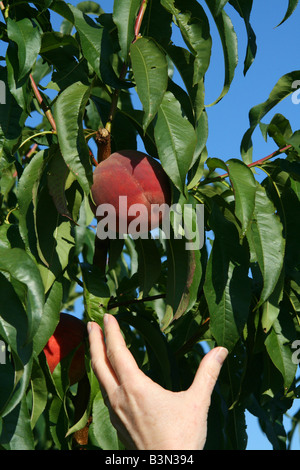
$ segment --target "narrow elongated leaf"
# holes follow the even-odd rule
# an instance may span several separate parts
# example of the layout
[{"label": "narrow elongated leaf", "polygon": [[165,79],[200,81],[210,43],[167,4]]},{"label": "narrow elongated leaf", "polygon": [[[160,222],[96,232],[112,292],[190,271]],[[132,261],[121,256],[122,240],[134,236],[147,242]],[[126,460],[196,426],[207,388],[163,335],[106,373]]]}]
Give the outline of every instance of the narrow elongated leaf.
[{"label": "narrow elongated leaf", "polygon": [[229,2],[236,10],[244,20],[247,34],[248,38],[246,57],[244,63],[244,74],[245,76],[253,62],[255,58],[257,50],[256,37],[255,33],[251,25],[250,21],[250,17],[252,9],[253,4],[253,0],[230,0]]},{"label": "narrow elongated leaf", "polygon": [[280,311],[280,304],[283,298],[284,288],[284,281],[283,270],[276,285],[276,286],[273,292],[270,296],[268,300],[262,305],[262,320],[261,318],[262,327],[265,333],[268,333],[277,319],[279,315]]},{"label": "narrow elongated leaf", "polygon": [[142,316],[129,314],[130,313],[121,313],[120,319],[126,322],[134,328],[140,333],[144,340],[147,345],[147,348],[150,348],[153,352],[160,366],[162,375],[164,382],[164,386],[170,390],[172,387],[172,375],[170,359],[168,348],[168,345],[164,336],[164,335],[157,326],[148,321]]},{"label": "narrow elongated leaf", "polygon": [[254,212],[256,191],[256,182],[252,172],[242,161],[235,159],[229,159],[226,163],[217,158],[210,158],[205,162],[212,173],[217,168],[221,168],[227,172],[231,182],[235,198],[235,213],[238,219],[241,223],[242,229],[241,238],[243,238],[246,233]]},{"label": "narrow elongated leaf", "polygon": [[276,319],[273,324],[273,326],[265,341],[265,344],[269,355],[272,361],[281,373],[283,377],[285,390],[287,391],[290,387],[295,377],[297,369],[297,364],[293,362],[292,358],[293,352],[291,348],[290,343],[291,339],[287,337],[284,330],[287,330],[280,323],[279,319]]},{"label": "narrow elongated leaf", "polygon": [[210,224],[215,234],[215,238],[210,256],[208,262],[204,287],[204,291],[209,309],[210,319],[210,327],[212,334],[216,340],[218,345],[222,345],[231,351],[234,347],[239,339],[248,317],[251,297],[251,285],[248,276],[249,256],[245,246],[240,244],[238,232],[234,224],[225,218],[216,204],[213,204],[213,210],[210,220]]},{"label": "narrow elongated leaf", "polygon": [[272,202],[268,197],[264,188],[257,182],[256,198],[255,202],[254,217],[246,236],[248,240],[252,253],[255,253],[256,259],[259,265],[263,278],[263,287],[257,307],[261,305],[270,297],[276,286],[283,266],[285,249],[285,241],[283,237],[283,228],[278,216],[275,213],[275,208]]},{"label": "narrow elongated leaf", "polygon": [[41,319],[44,305],[44,292],[43,285],[38,268],[32,259],[25,251],[18,248],[8,249],[4,248],[0,248],[0,270],[8,273],[15,279],[24,285],[26,292],[24,299],[27,304],[28,328],[28,342],[32,341],[33,337],[37,330]]},{"label": "narrow elongated leaf", "polygon": [[21,81],[26,75],[30,73],[32,68],[36,61],[41,45],[41,36],[38,28],[34,26],[28,18],[24,18],[18,21],[14,21],[8,18],[7,23],[7,32],[9,39],[13,41],[17,44],[18,64],[18,69],[16,77],[17,81]]},{"label": "narrow elongated leaf", "polygon": [[1,92],[5,91],[5,102],[0,101],[0,157],[9,157],[12,152],[13,148],[17,143],[21,135],[22,129],[25,122],[25,114],[9,90],[7,71],[4,67],[0,67],[0,84]]},{"label": "narrow elongated leaf", "polygon": [[[20,402],[26,392],[29,382],[31,374],[32,362],[32,342],[28,342],[28,316],[24,309],[21,297],[25,290],[22,283],[15,278],[9,281],[9,273],[5,272],[0,274],[0,295],[1,299],[0,308],[0,336],[10,348],[12,355],[12,361],[0,367],[1,374],[0,413],[2,417],[9,414]],[[1,249],[11,252],[12,249]],[[2,377],[2,369],[4,374]]]},{"label": "narrow elongated leaf", "polygon": [[183,294],[186,290],[189,267],[189,253],[185,248],[186,239],[181,239],[167,240],[167,249],[168,271],[167,289],[166,296],[166,309],[164,317],[161,323],[161,329],[164,330],[168,327],[177,311],[180,306]]},{"label": "narrow elongated leaf", "polygon": [[60,316],[59,315],[62,307],[63,295],[63,289],[60,277],[58,280],[54,282],[46,297],[45,302],[43,313],[39,326],[37,333],[34,338],[33,343],[34,350],[37,356],[42,350],[45,346],[50,337],[54,332],[57,325],[59,321]]},{"label": "narrow elongated leaf", "polygon": [[238,51],[237,38],[231,19],[223,9],[220,11],[217,3],[213,0],[205,0],[207,5],[209,8],[214,19],[219,32],[222,44],[225,64],[225,76],[223,89],[220,95],[216,100],[211,106],[215,104],[223,98],[228,92],[234,77],[236,68],[238,63]]},{"label": "narrow elongated leaf", "polygon": [[189,51],[187,49],[172,45],[170,45],[167,50],[168,54],[178,71],[184,83],[188,93],[194,113],[195,122],[198,121],[203,112],[204,106],[204,98],[205,92],[204,85],[204,81],[200,81],[196,84],[194,84],[193,75],[194,77],[194,65],[192,66],[196,60],[193,54]]},{"label": "narrow elongated leaf", "polygon": [[4,418],[2,427],[2,431],[0,437],[0,444],[4,450],[9,450],[21,451],[24,450],[34,450],[34,439],[33,434],[30,423],[30,419],[26,397],[24,397],[17,407],[9,414]]},{"label": "narrow elongated leaf", "polygon": [[175,185],[180,191],[184,191],[185,179],[188,172],[192,164],[196,143],[196,134],[194,129],[190,122],[182,116],[180,105],[171,92],[167,92],[160,106],[154,133],[159,155],[163,168]]},{"label": "narrow elongated leaf", "polygon": [[43,412],[46,406],[48,397],[48,391],[45,377],[43,372],[36,358],[33,363],[32,373],[31,378],[32,400],[31,425],[32,430],[33,429],[38,419]]},{"label": "narrow elongated leaf", "polygon": [[93,405],[92,412],[93,420],[90,427],[90,431],[92,434],[95,441],[100,448],[104,450],[118,450],[118,438],[117,434],[116,429],[112,426],[110,418],[109,411],[104,402],[101,392],[99,392],[96,396],[93,401]]},{"label": "narrow elongated leaf", "polygon": [[153,40],[149,38],[141,38],[131,45],[130,53],[134,77],[136,82],[137,92],[141,101],[145,113],[143,123],[144,132],[156,115],[161,104],[168,85],[168,64],[165,54]]},{"label": "narrow elongated leaf", "polygon": [[95,267],[82,266],[83,281],[84,291],[84,303],[88,319],[96,322],[103,326],[103,316],[106,311],[109,299],[110,299],[110,293],[108,285],[104,281],[99,270]]},{"label": "narrow elongated leaf", "polygon": [[288,8],[286,13],[283,19],[279,24],[278,26],[282,25],[285,21],[287,21],[294,12],[297,7],[299,0],[288,0]]},{"label": "narrow elongated leaf", "polygon": [[130,49],[130,46],[134,38],[134,27],[138,11],[141,4],[140,0],[115,0],[113,7],[113,19],[116,26],[117,24],[119,41],[121,49],[121,55],[124,61],[126,62],[128,58],[128,54]]},{"label": "narrow elongated leaf", "polygon": [[195,57],[193,81],[193,86],[199,83],[203,78],[209,66],[211,54],[212,40],[210,34],[209,22],[205,12],[200,4],[195,0],[161,0],[162,5],[171,13],[175,16],[178,25],[185,42]]},{"label": "narrow elongated leaf", "polygon": [[55,50],[60,48],[63,46],[67,46],[73,49],[77,57],[79,54],[79,45],[75,38],[68,34],[63,34],[60,32],[47,32],[42,35],[41,48],[40,53],[43,54],[49,51]]},{"label": "narrow elongated leaf", "polygon": [[242,227],[242,238],[246,234],[254,212],[256,191],[256,182],[252,171],[242,162],[236,159],[232,159],[226,162],[229,174],[229,177],[232,184],[235,198],[235,212],[237,217],[241,223]]},{"label": "narrow elongated leaf", "polygon": [[161,271],[161,263],[160,254],[157,246],[154,240],[150,238],[146,239],[138,238],[135,242],[136,249],[138,254],[138,274],[140,279],[141,285],[141,291],[144,297],[148,295],[150,290],[157,281]]},{"label": "narrow elongated leaf", "polygon": [[[128,88],[132,84],[128,84],[124,81],[119,79],[112,66],[111,61],[111,56],[113,53],[113,44],[111,43],[108,30],[97,23],[84,12],[90,12],[89,6],[78,8],[61,1],[55,1],[51,6],[52,9],[62,16],[68,21],[74,25],[79,35],[83,54],[98,77],[111,87],[118,88]],[[91,12],[98,14],[102,11],[99,6],[95,7],[91,6]]]},{"label": "narrow elongated leaf", "polygon": [[57,209],[60,214],[72,220],[72,217],[68,209],[66,197],[65,193],[65,189],[66,181],[70,171],[67,166],[60,152],[59,148],[57,148],[57,151],[52,157],[47,175],[47,180],[48,184],[49,192]]},{"label": "narrow elongated leaf", "polygon": [[55,119],[57,126],[57,131],[61,152],[67,166],[79,182],[86,194],[88,194],[92,183],[92,168],[89,155],[89,150],[84,137],[83,128],[83,117],[86,105],[90,95],[90,87],[80,82],[76,82],[61,93],[56,101],[55,112]]},{"label": "narrow elongated leaf", "polygon": [[294,71],[281,77],[272,90],[268,99],[264,102],[252,108],[249,113],[250,126],[243,137],[241,145],[241,152],[243,160],[246,164],[252,163],[252,153],[253,149],[252,140],[252,136],[256,128],[267,113],[272,110],[275,106],[294,92],[293,83],[300,79],[300,71]]}]

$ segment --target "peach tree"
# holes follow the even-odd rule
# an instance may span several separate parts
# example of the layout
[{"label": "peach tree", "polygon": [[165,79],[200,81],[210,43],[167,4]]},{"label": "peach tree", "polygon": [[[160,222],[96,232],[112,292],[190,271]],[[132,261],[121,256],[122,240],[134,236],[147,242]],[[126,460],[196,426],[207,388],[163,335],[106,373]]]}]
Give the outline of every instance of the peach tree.
[{"label": "peach tree", "polygon": [[[87,340],[85,344],[85,375],[78,383],[70,385],[67,372],[77,349],[68,352],[51,373],[43,350],[57,327],[61,312],[79,313],[84,323],[92,319],[101,325],[104,313],[108,311],[117,317],[129,347],[143,371],[167,389],[178,391],[188,387],[207,348],[224,345],[230,353],[213,395],[209,418],[207,449],[243,449],[247,446],[246,411],[255,415],[274,449],[286,449],[300,416],[296,414],[289,434],[282,420],[299,394],[297,372],[300,323],[300,149],[299,130],[292,130],[289,119],[278,112],[270,121],[267,114],[295,91],[294,85],[300,78],[300,71],[287,71],[261,103],[250,109],[249,128],[242,137],[240,158],[224,160],[209,155],[207,144],[209,124],[205,103],[205,78],[210,65],[212,46],[216,40],[222,45],[224,60],[219,72],[224,74],[224,87],[214,106],[230,91],[238,61],[238,40],[230,14],[235,10],[244,22],[248,40],[244,63],[245,75],[256,58],[256,36],[250,21],[253,0],[114,0],[111,13],[106,13],[96,1],[82,1],[76,7],[61,0],[0,1],[2,17],[0,23],[0,342],[1,348],[0,381],[0,448],[5,449],[122,449],[91,368]],[[94,170],[115,151],[141,149],[161,164],[172,190],[172,202],[180,209],[189,208],[180,224],[174,215],[170,220],[170,236],[135,237],[130,236],[101,240],[97,237],[91,194]],[[253,133],[259,126],[265,138],[274,141],[274,154],[253,161]],[[205,239],[197,249],[185,249],[192,236]],[[298,0],[289,0],[284,22],[294,13]],[[266,176],[260,181],[254,168],[262,168]],[[204,208],[200,226],[197,217],[197,206]],[[217,26],[216,38],[212,33],[212,21]]]}]

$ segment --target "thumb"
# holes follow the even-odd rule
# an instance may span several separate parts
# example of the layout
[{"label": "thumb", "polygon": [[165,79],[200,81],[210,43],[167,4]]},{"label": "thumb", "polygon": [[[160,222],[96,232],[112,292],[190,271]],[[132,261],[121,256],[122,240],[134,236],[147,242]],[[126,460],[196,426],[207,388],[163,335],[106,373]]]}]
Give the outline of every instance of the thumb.
[{"label": "thumb", "polygon": [[209,406],[212,393],[220,373],[223,364],[228,354],[228,350],[223,347],[216,347],[207,353],[202,360],[200,364],[196,374],[193,382],[190,388],[191,391],[197,394],[198,399],[204,402]]}]

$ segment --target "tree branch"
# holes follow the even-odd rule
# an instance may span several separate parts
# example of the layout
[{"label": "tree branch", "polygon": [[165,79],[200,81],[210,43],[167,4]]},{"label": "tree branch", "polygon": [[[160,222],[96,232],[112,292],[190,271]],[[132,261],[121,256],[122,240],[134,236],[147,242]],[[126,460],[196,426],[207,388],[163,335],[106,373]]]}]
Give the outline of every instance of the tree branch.
[{"label": "tree branch", "polygon": [[[280,149],[279,149],[271,154],[261,159],[251,163],[247,165],[248,167],[249,168],[258,167],[263,165],[268,161],[273,158],[285,152],[291,148],[292,148],[292,144],[285,147]],[[229,172],[210,179],[199,182],[197,186],[196,184],[196,188],[199,186],[206,184],[211,184],[209,183],[217,182],[226,178],[229,176]]]},{"label": "tree branch", "polygon": [[167,296],[164,294],[157,294],[159,295],[145,297],[141,299],[132,299],[127,301],[121,302],[111,303],[113,304],[108,303],[108,310],[119,307],[124,306],[129,306],[133,304],[139,303],[143,303],[149,301],[157,300],[159,299],[163,299]]},{"label": "tree branch", "polygon": [[[140,35],[140,30],[145,13],[148,4],[148,0],[143,0],[136,20],[134,31],[135,35],[133,42],[134,44]],[[120,91],[116,89],[113,95],[110,112],[105,128],[111,133],[111,128],[114,117],[116,113],[117,109],[118,100]],[[125,62],[123,65],[120,75],[120,80],[124,80],[128,69],[128,64]]]},{"label": "tree branch", "polygon": [[40,93],[32,75],[31,73],[30,75],[30,79],[32,88],[35,96],[41,108],[45,114],[54,132],[56,132],[56,124],[51,111],[47,105],[45,103]]}]

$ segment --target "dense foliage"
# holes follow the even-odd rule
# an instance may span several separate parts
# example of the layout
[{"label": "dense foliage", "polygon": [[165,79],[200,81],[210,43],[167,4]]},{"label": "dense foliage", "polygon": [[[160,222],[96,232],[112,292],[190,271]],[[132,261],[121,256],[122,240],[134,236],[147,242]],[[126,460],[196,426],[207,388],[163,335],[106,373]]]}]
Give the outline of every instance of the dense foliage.
[{"label": "dense foliage", "polygon": [[[225,74],[223,89],[214,106],[230,91],[238,60],[238,40],[229,14],[234,8],[244,21],[248,39],[243,70],[246,75],[256,55],[256,38],[250,22],[253,0],[114,0],[112,14],[105,13],[97,2],[83,1],[75,7],[61,0],[41,0],[28,3],[20,0],[0,1],[2,16],[0,24],[0,83],[5,85],[5,100],[0,100],[0,340],[6,351],[5,363],[0,365],[0,444],[2,449],[70,449],[85,445],[89,448],[118,449],[122,447],[112,426],[96,380],[90,368],[88,348],[86,354],[87,376],[77,385],[69,386],[66,373],[70,359],[62,362],[51,376],[42,350],[56,327],[61,310],[72,312],[83,301],[83,319],[101,322],[105,310],[117,315],[128,345],[141,368],[155,380],[169,389],[180,390],[189,386],[206,346],[224,345],[230,353],[213,396],[209,422],[219,424],[209,427],[207,449],[245,449],[247,442],[245,415],[246,409],[259,418],[260,425],[275,449],[286,449],[291,437],[283,427],[283,417],[298,396],[296,340],[300,338],[300,252],[299,248],[300,214],[300,131],[293,131],[286,117],[278,113],[268,123],[266,114],[295,91],[294,83],[300,79],[300,71],[289,71],[278,82],[265,101],[250,111],[250,123],[241,143],[241,159],[221,160],[209,157],[206,145],[209,125],[204,102],[206,73],[209,68],[213,41],[221,39],[224,54]],[[104,274],[95,261],[95,219],[90,207],[90,192],[93,170],[102,157],[103,148],[111,144],[111,151],[137,148],[142,143],[149,155],[159,159],[172,184],[173,202],[191,207],[184,217],[196,226],[196,206],[203,203],[205,242],[200,250],[186,251],[187,233],[181,238],[176,235],[177,224],[173,221],[174,236],[168,241],[162,238],[111,240],[109,244],[109,260]],[[275,153],[257,162],[252,161],[252,135],[258,125],[266,138],[273,139]],[[298,2],[290,0],[284,22],[293,14]],[[174,28],[180,31],[185,47],[174,42]],[[261,167],[266,175],[262,182],[257,181],[255,167]],[[53,13],[61,18],[60,31],[54,30]],[[217,25],[219,38],[211,37],[211,20]],[[33,126],[31,116],[39,114],[38,124]],[[294,428],[298,422],[299,412],[294,418]]]}]

